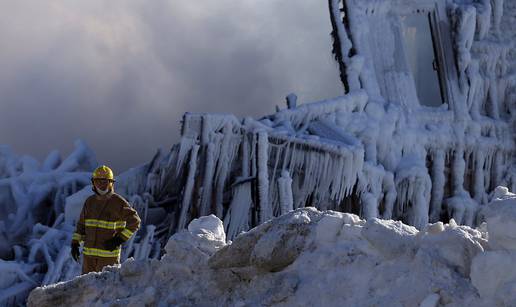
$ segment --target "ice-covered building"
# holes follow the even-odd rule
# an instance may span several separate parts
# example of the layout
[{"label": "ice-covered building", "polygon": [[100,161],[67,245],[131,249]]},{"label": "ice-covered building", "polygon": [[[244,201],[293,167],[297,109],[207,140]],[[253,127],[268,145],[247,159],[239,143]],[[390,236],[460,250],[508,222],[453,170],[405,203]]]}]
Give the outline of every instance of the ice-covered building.
[{"label": "ice-covered building", "polygon": [[479,206],[485,205],[493,189],[500,184],[515,188],[516,56],[514,49],[516,3],[507,1],[430,1],[329,0],[334,52],[345,94],[328,100],[297,106],[295,94],[287,96],[287,108],[257,120],[248,117],[241,121],[232,115],[216,114],[184,114],[181,142],[157,162],[152,174],[154,202],[167,205],[169,214],[165,223],[172,232],[185,227],[192,218],[213,213],[223,219],[230,238],[254,225],[293,209],[307,206],[355,213],[367,218],[376,217],[399,219],[419,228],[431,222],[453,218],[460,224],[475,225]]},{"label": "ice-covered building", "polygon": [[[328,0],[332,27],[333,49],[343,87],[343,96],[297,106],[295,94],[287,95],[286,108],[259,119],[247,118],[241,120],[230,114],[184,114],[180,141],[167,152],[159,150],[150,162],[132,169],[118,177],[117,191],[126,197],[139,211],[144,226],[123,250],[122,261],[132,255],[136,260],[159,257],[170,235],[186,227],[192,219],[213,213],[223,221],[228,239],[275,216],[307,206],[353,213],[367,219],[374,217],[401,220],[420,229],[429,222],[455,220],[458,224],[475,225],[480,221],[479,209],[488,202],[495,187],[501,184],[516,191],[516,57],[515,46],[516,2],[499,0],[449,0]],[[13,161],[0,161],[0,214],[9,218],[0,222],[0,236],[11,236],[0,242],[0,252],[10,256],[1,261],[0,303],[15,302],[37,284],[47,284],[70,278],[79,272],[78,265],[70,259],[68,245],[75,220],[88,188],[89,173],[94,167],[94,156],[79,142],[76,153],[62,163],[54,152],[41,167],[29,158],[15,158],[0,151],[0,156]],[[77,172],[60,181],[48,181],[58,173]],[[8,228],[16,230],[16,238],[7,233]],[[53,211],[47,210],[53,200]]]}]

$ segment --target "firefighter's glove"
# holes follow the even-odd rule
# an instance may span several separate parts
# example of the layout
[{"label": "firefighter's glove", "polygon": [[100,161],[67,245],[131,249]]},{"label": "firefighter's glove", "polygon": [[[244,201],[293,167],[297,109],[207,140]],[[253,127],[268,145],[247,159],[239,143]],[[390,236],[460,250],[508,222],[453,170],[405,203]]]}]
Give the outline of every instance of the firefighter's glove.
[{"label": "firefighter's glove", "polygon": [[104,243],[104,248],[107,250],[112,251],[118,248],[124,241],[124,240],[117,236],[116,236],[109,239]]},{"label": "firefighter's glove", "polygon": [[79,262],[80,253],[79,248],[79,243],[74,242],[74,243],[71,244],[71,254],[73,259],[77,262]]}]

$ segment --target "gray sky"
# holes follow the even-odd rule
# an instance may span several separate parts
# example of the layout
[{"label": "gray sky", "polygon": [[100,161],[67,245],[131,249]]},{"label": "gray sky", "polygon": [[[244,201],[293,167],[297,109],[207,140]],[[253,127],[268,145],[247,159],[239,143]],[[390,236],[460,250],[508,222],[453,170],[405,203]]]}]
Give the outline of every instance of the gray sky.
[{"label": "gray sky", "polygon": [[0,144],[10,144],[18,154],[30,154],[41,161],[53,149],[59,149],[63,157],[71,153],[74,139],[81,138],[94,150],[100,163],[112,166],[117,173],[150,160],[158,147],[168,150],[178,140],[181,115],[186,112],[209,112],[232,113],[240,117],[249,115],[256,117],[272,113],[276,104],[284,108],[284,96],[295,91],[301,103],[342,95],[337,66],[331,55],[330,23],[326,0],[202,0],[198,1],[160,0],[87,0],[62,1],[48,0],[0,0]]}]

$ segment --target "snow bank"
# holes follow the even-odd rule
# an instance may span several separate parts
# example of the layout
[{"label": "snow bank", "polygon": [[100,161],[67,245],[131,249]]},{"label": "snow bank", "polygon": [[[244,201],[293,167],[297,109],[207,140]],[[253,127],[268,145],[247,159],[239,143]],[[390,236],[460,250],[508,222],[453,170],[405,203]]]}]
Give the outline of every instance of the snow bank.
[{"label": "snow bank", "polygon": [[510,193],[506,187],[497,187],[494,196],[494,201],[482,211],[487,223],[487,227],[489,234],[489,244],[495,249],[503,249],[516,251],[516,194]]},{"label": "snow bank", "polygon": [[472,263],[471,272],[471,278],[472,282],[479,292],[481,296],[490,298],[500,306],[512,306],[516,304],[516,268],[513,263],[516,263],[516,194],[510,193],[506,187],[497,187],[494,194],[494,200],[482,212],[486,218],[489,241],[489,245],[491,250],[477,256]]},{"label": "snow bank", "polygon": [[[156,305],[207,306],[375,306],[507,306],[516,304],[516,269],[513,265],[516,255],[512,245],[491,244],[491,236],[502,237],[497,224],[504,215],[509,222],[516,212],[516,197],[507,192],[493,201],[488,208],[487,228],[494,233],[458,225],[454,222],[429,224],[420,231],[399,221],[372,219],[366,221],[352,214],[329,211],[322,212],[310,207],[296,210],[264,223],[238,236],[229,244],[225,244],[222,222],[213,215],[194,220],[187,229],[172,236],[167,243],[165,255],[159,260],[129,260],[120,265],[106,268],[103,272],[84,275],[67,282],[37,288],[29,295],[28,306],[52,306],[56,304],[128,306]],[[505,236],[513,234],[512,230],[506,229]]]}]

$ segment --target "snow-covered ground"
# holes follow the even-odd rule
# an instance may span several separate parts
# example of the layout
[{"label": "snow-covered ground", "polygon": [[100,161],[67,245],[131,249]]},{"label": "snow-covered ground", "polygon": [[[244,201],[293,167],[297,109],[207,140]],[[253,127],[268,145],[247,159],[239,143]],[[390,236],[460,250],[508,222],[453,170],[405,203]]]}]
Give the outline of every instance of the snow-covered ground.
[{"label": "snow-covered ground", "polygon": [[227,245],[222,222],[213,215],[202,217],[191,222],[187,230],[174,234],[166,244],[166,254],[159,260],[129,260],[118,266],[106,268],[103,272],[84,275],[67,282],[37,288],[29,295],[28,306],[75,305],[80,306],[272,306],[516,306],[516,300],[516,220],[516,195],[499,186],[494,201],[484,208],[482,213],[487,222],[476,229],[457,225],[453,220],[448,224],[438,223],[430,224],[421,231],[397,221],[376,219],[364,220],[355,215],[330,211],[321,212],[313,208],[299,209],[269,221],[238,236]]}]

